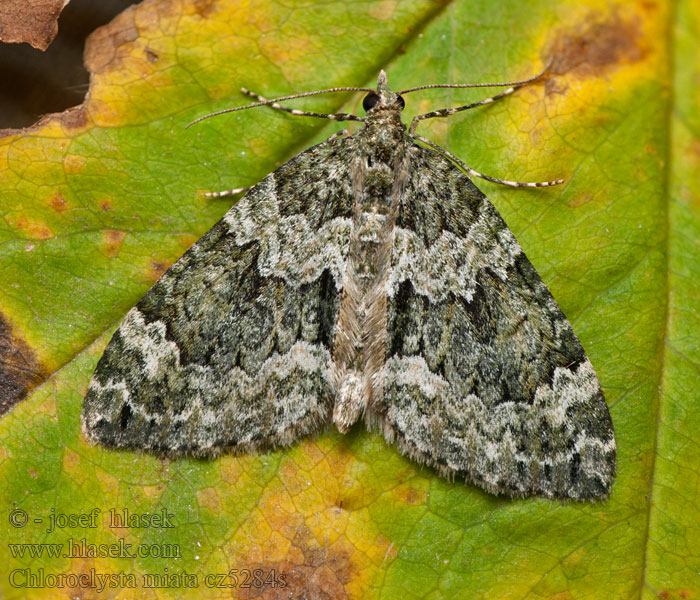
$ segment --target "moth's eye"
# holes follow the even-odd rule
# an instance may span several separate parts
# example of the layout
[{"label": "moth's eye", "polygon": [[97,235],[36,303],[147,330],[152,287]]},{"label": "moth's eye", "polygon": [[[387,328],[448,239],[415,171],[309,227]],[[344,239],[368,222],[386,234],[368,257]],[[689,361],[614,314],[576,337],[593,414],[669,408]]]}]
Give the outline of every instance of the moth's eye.
[{"label": "moth's eye", "polygon": [[363,100],[363,110],[368,111],[374,107],[378,103],[380,98],[378,94],[372,92],[367,95]]},{"label": "moth's eye", "polygon": [[402,96],[398,95],[400,96],[397,96],[397,101],[399,105],[401,110],[403,110],[405,106],[405,102]]}]

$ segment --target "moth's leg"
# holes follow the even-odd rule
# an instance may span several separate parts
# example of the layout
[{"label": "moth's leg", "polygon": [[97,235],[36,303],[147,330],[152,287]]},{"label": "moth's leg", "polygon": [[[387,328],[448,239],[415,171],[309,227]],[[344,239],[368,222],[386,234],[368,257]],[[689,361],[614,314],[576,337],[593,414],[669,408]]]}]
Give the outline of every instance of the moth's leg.
[{"label": "moth's leg", "polygon": [[517,182],[500,179],[479,173],[471,168],[458,158],[448,151],[425,138],[417,134],[409,134],[411,138],[419,141],[431,147],[456,164],[460,167],[470,176],[477,177],[496,183],[512,187],[544,187],[556,185],[563,183],[564,179],[559,179],[551,181],[539,182]]},{"label": "moth's leg", "polygon": [[492,103],[512,93],[521,86],[513,86],[491,97],[485,99],[481,101],[459,107],[443,109],[415,116],[412,120],[409,130],[409,134],[413,134],[419,122],[422,120],[435,117],[446,117],[465,110]]},{"label": "moth's leg", "polygon": [[214,192],[204,193],[203,195],[208,198],[216,198],[228,196],[235,195],[246,192],[252,188],[248,187],[244,187],[242,188],[237,188],[229,190]]},{"label": "moth's leg", "polygon": [[[355,115],[347,113],[335,113],[333,114],[319,113],[299,110],[286,107],[274,101],[267,106],[298,116],[308,116],[320,118],[325,118],[338,121],[349,120],[363,121],[364,119]],[[242,92],[256,99],[261,102],[267,102],[268,99],[260,95],[245,88],[241,88]]]}]

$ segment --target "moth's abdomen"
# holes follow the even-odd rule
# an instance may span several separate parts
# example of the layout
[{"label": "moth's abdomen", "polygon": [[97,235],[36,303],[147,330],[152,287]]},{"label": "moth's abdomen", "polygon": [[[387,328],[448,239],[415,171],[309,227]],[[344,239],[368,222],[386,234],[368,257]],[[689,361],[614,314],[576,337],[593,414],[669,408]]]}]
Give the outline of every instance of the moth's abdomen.
[{"label": "moth's abdomen", "polygon": [[[383,393],[380,373],[386,356],[387,306],[386,285],[389,272],[396,217],[400,200],[401,185],[397,185],[397,167],[403,160],[403,148],[399,147],[388,153],[386,147],[370,147],[370,155],[359,154],[356,158],[351,169],[353,185],[353,198],[352,229],[338,321],[334,338],[333,360],[337,390],[333,419],[339,430],[345,432],[362,415],[370,410],[370,405],[380,399]],[[364,138],[360,134],[358,144],[362,146]]]}]

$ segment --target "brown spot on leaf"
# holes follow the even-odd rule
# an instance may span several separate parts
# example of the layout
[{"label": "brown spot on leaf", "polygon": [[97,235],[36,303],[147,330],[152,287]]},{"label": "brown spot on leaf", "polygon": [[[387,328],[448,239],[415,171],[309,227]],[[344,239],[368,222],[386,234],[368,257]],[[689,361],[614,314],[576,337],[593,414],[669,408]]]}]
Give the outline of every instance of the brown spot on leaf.
[{"label": "brown spot on leaf", "polygon": [[194,10],[203,18],[207,18],[209,14],[213,11],[216,4],[216,0],[194,0]]},{"label": "brown spot on leaf", "polygon": [[64,171],[68,174],[72,174],[81,172],[88,160],[83,156],[78,155],[74,154],[69,154],[64,158],[63,163]]},{"label": "brown spot on leaf", "polygon": [[154,259],[151,259],[149,269],[146,275],[149,280],[156,281],[162,276],[165,271],[169,268],[170,264],[165,262]]},{"label": "brown spot on leaf", "polygon": [[422,504],[426,499],[426,493],[425,491],[414,487],[410,485],[403,485],[396,488],[396,493],[400,501],[408,505],[413,505]]},{"label": "brown spot on leaf", "polygon": [[154,63],[158,61],[159,57],[158,53],[148,48],[145,49],[145,54],[146,58],[149,62]]},{"label": "brown spot on leaf", "polygon": [[24,215],[20,215],[15,222],[15,226],[23,231],[28,236],[33,239],[45,240],[53,238],[54,234],[50,228],[44,224],[38,221],[31,220]]},{"label": "brown spot on leaf", "polygon": [[63,195],[58,193],[51,197],[49,202],[49,206],[55,211],[60,213],[65,211],[71,208]]},{"label": "brown spot on leaf", "polygon": [[28,43],[32,46],[43,51],[49,46],[56,36],[58,31],[57,20],[64,6],[64,0],[3,0],[0,4],[0,41],[7,43]]},{"label": "brown spot on leaf", "polygon": [[[301,562],[293,561],[250,562],[242,567],[252,574],[256,572],[264,578],[273,573],[279,585],[273,587],[271,579],[269,584],[237,589],[239,597],[246,600],[258,599],[263,600],[300,600],[306,598],[317,600],[342,600],[348,598],[349,594],[345,587],[357,574],[351,559],[352,547],[348,544],[337,543],[330,546],[319,546],[306,528],[302,526],[297,532],[292,542],[297,554],[301,556]],[[284,587],[279,586],[280,581],[285,583]],[[290,552],[291,557],[296,553]]]},{"label": "brown spot on leaf", "polygon": [[7,320],[0,313],[0,415],[8,411],[26,395],[28,391],[41,382],[47,376],[47,371],[40,363],[31,349],[26,342],[13,334],[11,327]]},{"label": "brown spot on leaf", "polygon": [[98,204],[100,209],[103,211],[109,211],[113,209],[113,204],[110,198],[103,198],[105,199],[100,200]]},{"label": "brown spot on leaf", "polygon": [[102,235],[102,243],[100,247],[100,251],[105,257],[112,258],[118,256],[124,239],[126,235],[126,232],[118,230],[105,230]]},{"label": "brown spot on leaf", "polygon": [[48,116],[53,119],[57,119],[68,129],[76,129],[85,127],[88,122],[87,114],[83,105],[82,105],[69,109],[61,113],[55,113]]},{"label": "brown spot on leaf", "polygon": [[641,26],[638,18],[622,19],[618,14],[612,14],[604,21],[592,14],[576,28],[560,30],[546,51],[546,56],[552,60],[548,73],[547,93],[556,91],[556,81],[550,76],[572,72],[581,77],[596,77],[619,64],[626,62],[637,62],[644,57],[646,50],[643,46]]}]

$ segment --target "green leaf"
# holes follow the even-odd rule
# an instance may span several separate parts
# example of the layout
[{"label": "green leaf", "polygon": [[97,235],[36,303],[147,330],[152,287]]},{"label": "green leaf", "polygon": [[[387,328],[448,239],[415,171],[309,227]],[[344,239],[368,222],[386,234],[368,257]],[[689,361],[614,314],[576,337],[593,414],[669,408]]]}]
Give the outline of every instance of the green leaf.
[{"label": "green leaf", "polygon": [[[85,105],[0,139],[0,282],[0,401],[9,404],[30,389],[29,395],[0,421],[0,494],[3,508],[0,593],[5,598],[102,597],[258,597],[267,577],[266,597],[355,598],[690,598],[700,595],[698,505],[699,426],[697,413],[700,204],[700,112],[697,94],[700,10],[689,1],[606,3],[542,0],[434,4],[420,1],[244,3],[159,0],[132,7],[89,40],[85,61],[94,75]],[[332,430],[273,454],[172,461],[89,446],[79,432],[81,402],[95,364],[119,320],[165,270],[229,208],[230,201],[205,199],[200,192],[252,185],[281,162],[340,128],[340,124],[292,116],[263,108],[226,115],[183,129],[200,115],[247,102],[238,89],[243,85],[268,97],[340,85],[373,86],[379,69],[386,68],[393,90],[426,83],[516,80],[537,73],[551,57],[550,75],[491,106],[423,123],[418,130],[482,173],[515,180],[567,179],[562,187],[519,191],[477,181],[495,204],[572,323],[598,373],[612,414],[618,447],[618,475],[609,501],[588,504],[496,498],[460,481],[448,482],[405,458],[379,436],[356,426],[346,437]],[[428,90],[407,96],[406,116],[482,99],[490,90]],[[70,541],[144,553],[137,556],[51,557],[53,547]],[[360,96],[339,94],[296,101],[293,105],[319,111],[361,111]],[[173,526],[114,527],[109,512],[157,515]],[[140,591],[145,575],[167,573],[160,587]],[[120,574],[99,591],[99,574]],[[198,579],[191,590],[185,573]]]}]

